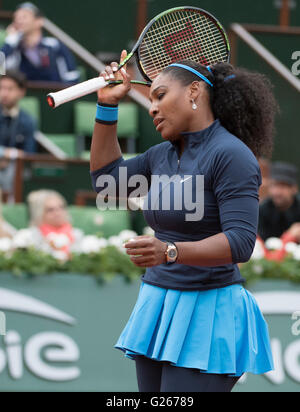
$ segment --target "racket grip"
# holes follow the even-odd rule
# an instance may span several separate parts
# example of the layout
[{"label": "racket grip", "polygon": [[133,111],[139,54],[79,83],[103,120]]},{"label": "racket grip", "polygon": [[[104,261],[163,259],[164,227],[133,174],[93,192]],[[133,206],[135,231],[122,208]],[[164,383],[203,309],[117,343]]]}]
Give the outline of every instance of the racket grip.
[{"label": "racket grip", "polygon": [[63,104],[74,100],[84,96],[95,92],[107,86],[109,83],[105,81],[103,77],[97,77],[70,87],[55,93],[51,93],[47,95],[47,101],[50,107],[55,108]]}]

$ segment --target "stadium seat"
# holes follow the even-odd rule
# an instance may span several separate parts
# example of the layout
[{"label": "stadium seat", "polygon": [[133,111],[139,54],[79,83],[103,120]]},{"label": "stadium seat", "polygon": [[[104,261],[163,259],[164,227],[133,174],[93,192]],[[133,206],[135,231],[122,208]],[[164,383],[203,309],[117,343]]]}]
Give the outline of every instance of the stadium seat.
[{"label": "stadium seat", "polygon": [[83,151],[81,154],[81,158],[84,160],[88,160],[89,162],[90,158],[90,151],[85,151],[87,150]]},{"label": "stadium seat", "polygon": [[35,119],[37,124],[37,128],[40,129],[41,125],[41,115],[40,102],[38,98],[33,96],[25,96],[20,102],[20,107],[29,114]]},{"label": "stadium seat", "polygon": [[4,220],[6,221],[18,230],[23,229],[28,227],[28,215],[27,206],[24,204],[3,204],[2,207],[2,212]]},{"label": "stadium seat", "polygon": [[75,133],[79,136],[92,136],[94,127],[95,114],[96,108],[96,104],[92,102],[76,102],[74,105],[75,124],[74,125]]},{"label": "stadium seat", "polygon": [[131,229],[130,215],[128,211],[114,210],[100,211],[95,207],[86,207],[70,206],[68,209],[71,216],[73,226],[79,229],[83,230],[86,235],[92,234],[96,234],[100,232],[103,236],[107,238],[114,235],[118,235],[121,231],[127,229]]},{"label": "stadium seat", "polygon": [[65,152],[68,157],[71,158],[77,157],[76,154],[76,137],[72,134],[46,134],[47,138],[60,148],[63,152]]},{"label": "stadium seat", "polygon": [[127,139],[127,153],[132,154],[136,152],[136,140],[138,137],[139,132],[138,125],[138,108],[137,104],[133,103],[121,103],[119,106],[118,137]]},{"label": "stadium seat", "polygon": [[[123,230],[131,229],[131,225],[130,216],[128,211],[116,210],[99,211],[96,207],[87,207],[69,206],[68,209],[73,227],[80,229],[87,235],[101,233],[101,235],[107,238],[114,235],[118,235]],[[26,204],[2,204],[2,212],[4,220],[11,224],[15,228],[18,230],[23,229],[28,227],[29,223],[28,209]]]},{"label": "stadium seat", "polygon": [[[135,142],[138,137],[138,106],[134,103],[120,103],[119,108],[118,135],[119,139],[127,139],[127,153],[136,153],[136,146]],[[92,136],[94,128],[95,115],[96,111],[96,105],[92,102],[76,102],[74,106],[75,123],[74,127],[76,135],[81,138],[85,136]],[[84,146],[82,143],[82,151],[84,151]]]}]

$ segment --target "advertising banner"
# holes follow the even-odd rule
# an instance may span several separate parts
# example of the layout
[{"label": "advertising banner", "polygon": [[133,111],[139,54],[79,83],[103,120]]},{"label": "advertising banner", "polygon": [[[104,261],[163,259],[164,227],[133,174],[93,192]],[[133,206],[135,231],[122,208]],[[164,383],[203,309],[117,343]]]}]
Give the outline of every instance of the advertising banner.
[{"label": "advertising banner", "polygon": [[[134,363],[124,357],[123,353],[113,348],[124,326],[135,303],[139,288],[139,281],[129,284],[119,277],[104,285],[99,285],[92,277],[73,274],[45,276],[34,278],[15,278],[10,274],[1,274],[0,289],[0,391],[40,391],[137,392]],[[252,290],[269,325],[276,370],[263,376],[245,375],[234,391],[253,392],[300,392],[300,287],[282,281],[265,281],[255,284]]]}]

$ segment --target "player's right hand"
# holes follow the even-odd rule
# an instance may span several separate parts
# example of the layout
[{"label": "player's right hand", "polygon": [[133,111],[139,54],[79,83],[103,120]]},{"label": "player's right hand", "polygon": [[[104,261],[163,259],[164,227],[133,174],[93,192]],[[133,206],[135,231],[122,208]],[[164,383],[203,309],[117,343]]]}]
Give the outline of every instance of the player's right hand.
[{"label": "player's right hand", "polygon": [[[126,70],[126,64],[122,69],[117,71],[119,64],[113,61],[110,66],[106,66],[106,69],[99,75],[107,81],[122,80],[123,82],[122,84],[115,86],[108,86],[102,89],[97,92],[99,102],[109,104],[119,104],[120,100],[124,98],[127,95],[131,88],[130,77]],[[120,63],[127,57],[127,53],[125,49],[121,55]]]}]

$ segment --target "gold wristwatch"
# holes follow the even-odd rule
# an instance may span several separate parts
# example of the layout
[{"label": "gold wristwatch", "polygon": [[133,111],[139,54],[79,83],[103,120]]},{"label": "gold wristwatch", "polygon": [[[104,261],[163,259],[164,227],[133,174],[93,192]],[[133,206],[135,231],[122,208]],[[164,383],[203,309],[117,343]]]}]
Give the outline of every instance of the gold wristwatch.
[{"label": "gold wristwatch", "polygon": [[177,259],[178,255],[178,251],[176,246],[175,244],[170,242],[166,242],[167,246],[167,248],[165,252],[166,259],[166,263],[169,264],[175,263]]}]

